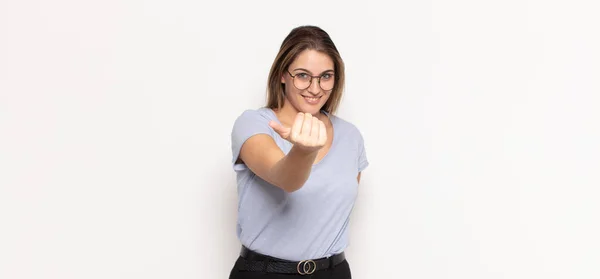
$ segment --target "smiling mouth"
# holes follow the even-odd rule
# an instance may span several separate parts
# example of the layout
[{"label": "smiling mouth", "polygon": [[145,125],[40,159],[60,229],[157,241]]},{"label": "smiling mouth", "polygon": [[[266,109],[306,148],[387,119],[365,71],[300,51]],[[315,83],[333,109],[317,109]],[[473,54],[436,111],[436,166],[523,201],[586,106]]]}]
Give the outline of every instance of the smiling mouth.
[{"label": "smiling mouth", "polygon": [[303,99],[304,97],[305,102],[311,105],[315,105],[319,103],[322,96],[314,97],[302,95]]},{"label": "smiling mouth", "polygon": [[314,97],[302,95],[302,96],[306,102],[313,105],[319,103],[319,98],[320,100],[322,96]]},{"label": "smiling mouth", "polygon": [[302,97],[304,97],[306,99],[313,100],[317,100],[321,98],[322,96],[315,97],[302,95]]}]

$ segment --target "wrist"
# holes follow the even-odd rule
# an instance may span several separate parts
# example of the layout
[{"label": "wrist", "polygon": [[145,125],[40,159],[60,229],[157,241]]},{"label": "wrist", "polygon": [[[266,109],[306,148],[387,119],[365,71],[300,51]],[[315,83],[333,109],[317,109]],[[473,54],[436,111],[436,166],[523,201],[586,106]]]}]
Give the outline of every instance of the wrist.
[{"label": "wrist", "polygon": [[304,147],[297,145],[293,145],[289,153],[293,155],[294,156],[306,157],[307,158],[312,158],[316,157],[318,153],[318,149],[317,149],[313,147]]}]

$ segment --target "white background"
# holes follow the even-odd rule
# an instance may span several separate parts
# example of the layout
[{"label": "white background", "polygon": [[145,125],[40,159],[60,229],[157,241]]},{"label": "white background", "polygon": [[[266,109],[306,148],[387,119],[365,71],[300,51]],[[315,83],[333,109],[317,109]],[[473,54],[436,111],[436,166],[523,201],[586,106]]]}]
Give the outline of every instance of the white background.
[{"label": "white background", "polygon": [[347,253],[354,278],[458,278],[462,279],[525,278],[600,278],[599,204],[600,166],[600,51],[598,6],[591,1],[405,1],[396,3],[311,1],[229,2],[109,0],[103,1],[58,1],[0,0],[0,279],[45,278],[145,278],[227,278],[240,246],[235,236],[236,198],[234,174],[231,168],[230,133],[234,119],[244,110],[264,105],[267,74],[282,40],[293,27],[305,24],[319,25],[331,35],[347,65],[347,89],[338,115],[358,126],[365,138],[370,167],[365,171],[351,225],[351,245]]}]

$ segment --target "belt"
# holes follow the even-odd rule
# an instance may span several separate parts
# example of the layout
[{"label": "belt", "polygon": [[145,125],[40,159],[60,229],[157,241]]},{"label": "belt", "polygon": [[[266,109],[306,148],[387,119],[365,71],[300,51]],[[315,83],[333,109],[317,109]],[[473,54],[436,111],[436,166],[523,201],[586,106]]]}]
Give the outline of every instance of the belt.
[{"label": "belt", "polygon": [[238,262],[238,270],[249,271],[255,271],[271,273],[280,273],[305,275],[312,274],[317,271],[329,268],[341,263],[345,260],[345,256],[344,252],[328,257],[318,259],[295,261],[290,261],[277,258],[261,254],[253,251],[242,245],[240,255],[244,260]]}]

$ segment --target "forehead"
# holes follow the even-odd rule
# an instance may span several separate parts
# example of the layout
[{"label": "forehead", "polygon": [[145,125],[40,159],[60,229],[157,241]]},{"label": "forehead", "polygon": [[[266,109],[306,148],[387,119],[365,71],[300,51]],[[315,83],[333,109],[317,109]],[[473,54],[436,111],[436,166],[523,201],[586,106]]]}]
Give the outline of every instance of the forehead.
[{"label": "forehead", "polygon": [[321,73],[321,72],[334,69],[334,64],[332,59],[325,53],[314,50],[308,49],[301,52],[290,66],[290,70],[294,70],[298,68],[302,68],[307,70],[313,73]]}]

